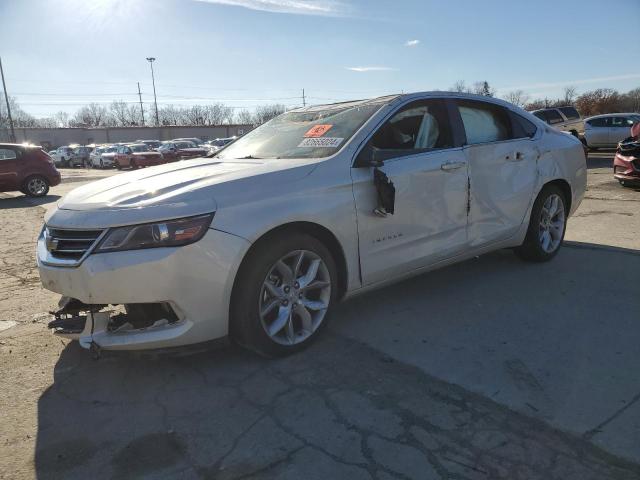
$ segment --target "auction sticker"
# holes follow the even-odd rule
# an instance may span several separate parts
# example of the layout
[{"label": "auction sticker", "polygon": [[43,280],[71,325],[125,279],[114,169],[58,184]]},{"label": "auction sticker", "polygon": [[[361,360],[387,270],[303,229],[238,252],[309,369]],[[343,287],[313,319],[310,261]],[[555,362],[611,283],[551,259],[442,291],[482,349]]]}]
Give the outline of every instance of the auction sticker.
[{"label": "auction sticker", "polygon": [[319,125],[316,125],[310,128],[304,135],[304,137],[311,138],[320,137],[324,135],[328,130],[332,128],[333,125],[329,124],[323,124]]},{"label": "auction sticker", "polygon": [[297,147],[303,147],[316,148],[320,147],[329,148],[333,148],[337,147],[341,144],[344,139],[343,138],[327,137],[319,137],[317,138],[314,137],[310,138],[304,138],[302,142]]}]

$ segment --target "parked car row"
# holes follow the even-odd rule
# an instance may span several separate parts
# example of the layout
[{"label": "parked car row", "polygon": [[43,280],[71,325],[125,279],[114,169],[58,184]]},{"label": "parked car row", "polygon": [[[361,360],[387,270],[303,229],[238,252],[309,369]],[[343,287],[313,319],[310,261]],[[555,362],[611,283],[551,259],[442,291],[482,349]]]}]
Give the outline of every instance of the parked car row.
[{"label": "parked car row", "polygon": [[57,167],[114,168],[136,168],[185,159],[205,156],[215,152],[236,139],[236,137],[220,138],[206,142],[194,137],[195,138],[180,138],[167,141],[138,139],[134,142],[97,145],[73,145],[63,146],[48,152]]},{"label": "parked car row", "polygon": [[600,148],[616,148],[620,142],[629,136],[630,128],[636,123],[640,123],[640,113],[617,113],[597,115],[582,119],[575,108],[571,106],[549,108],[532,111],[532,114],[554,128],[571,134],[581,139],[586,147],[594,151]]}]

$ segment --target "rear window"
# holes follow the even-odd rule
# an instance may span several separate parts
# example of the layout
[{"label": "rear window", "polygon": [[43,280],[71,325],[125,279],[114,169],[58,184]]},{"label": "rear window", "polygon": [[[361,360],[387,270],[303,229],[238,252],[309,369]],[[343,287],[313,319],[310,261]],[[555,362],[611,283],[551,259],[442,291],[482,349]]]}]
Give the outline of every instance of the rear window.
[{"label": "rear window", "polygon": [[580,117],[579,113],[577,111],[574,107],[561,107],[559,110],[563,113],[568,120],[572,120],[579,119]]},{"label": "rear window", "polygon": [[554,110],[545,110],[544,112],[545,120],[548,124],[552,125],[555,124],[562,123],[564,120],[560,114],[557,110],[553,109]]}]

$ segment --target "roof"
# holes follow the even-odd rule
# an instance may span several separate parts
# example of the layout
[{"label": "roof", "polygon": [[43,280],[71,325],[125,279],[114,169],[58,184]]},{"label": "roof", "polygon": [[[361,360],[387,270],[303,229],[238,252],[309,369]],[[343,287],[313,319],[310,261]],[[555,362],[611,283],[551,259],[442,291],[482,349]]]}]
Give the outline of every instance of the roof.
[{"label": "roof", "polygon": [[621,113],[616,113],[602,114],[591,116],[584,119],[587,120],[599,118],[605,118],[619,116],[640,116],[640,113],[634,112],[619,112]]},{"label": "roof", "polygon": [[340,109],[349,108],[371,104],[390,104],[396,101],[426,98],[432,97],[441,98],[460,98],[472,100],[478,100],[493,103],[512,108],[515,107],[510,103],[498,98],[468,93],[443,91],[424,91],[422,92],[404,93],[384,96],[361,100],[355,100],[297,108],[289,111],[298,113],[305,112],[325,111],[332,109]]}]

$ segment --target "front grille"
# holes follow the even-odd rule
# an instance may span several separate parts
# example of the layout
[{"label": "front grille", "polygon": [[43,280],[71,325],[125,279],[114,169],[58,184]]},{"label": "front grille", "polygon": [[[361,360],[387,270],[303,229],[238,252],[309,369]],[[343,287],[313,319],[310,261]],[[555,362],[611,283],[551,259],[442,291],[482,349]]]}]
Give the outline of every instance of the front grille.
[{"label": "front grille", "polygon": [[80,260],[93,245],[100,236],[103,230],[71,230],[52,228],[47,227],[45,233],[45,243],[47,250],[51,256],[62,259],[73,260]]}]

